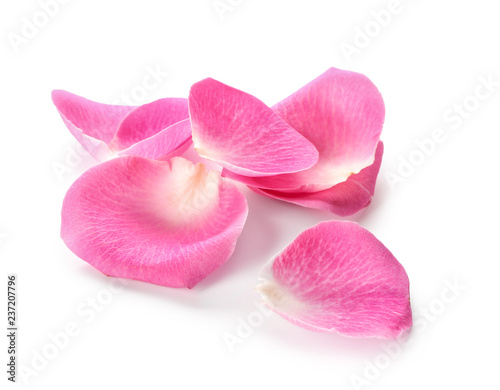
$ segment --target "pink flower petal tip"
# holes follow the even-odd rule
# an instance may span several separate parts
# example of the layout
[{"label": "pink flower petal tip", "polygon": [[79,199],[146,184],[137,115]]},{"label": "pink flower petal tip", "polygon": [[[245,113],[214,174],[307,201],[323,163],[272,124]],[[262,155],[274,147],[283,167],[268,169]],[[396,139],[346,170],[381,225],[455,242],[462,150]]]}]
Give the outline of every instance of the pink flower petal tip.
[{"label": "pink flower petal tip", "polygon": [[266,305],[281,316],[294,324],[309,330],[324,332],[336,332],[346,336],[357,337],[396,338],[410,329],[412,325],[412,316],[409,293],[409,281],[405,270],[388,249],[372,234],[354,222],[340,221],[330,221],[321,223],[303,232],[289,245],[263,268],[260,275],[260,283],[255,289],[261,294]]},{"label": "pink flower petal tip", "polygon": [[201,156],[217,162],[225,168],[235,173],[253,177],[264,176],[296,172],[312,167],[318,160],[318,152],[313,144],[284,121],[280,116],[258,99],[246,93],[209,78],[194,84],[191,88],[189,96],[189,109],[192,126],[194,146]]},{"label": "pink flower petal tip", "polygon": [[178,156],[166,161],[157,161],[138,157],[128,156],[116,158],[100,164],[88,170],[71,186],[63,202],[61,236],[68,248],[81,258],[106,275],[139,280],[170,287],[186,287],[191,288],[224,263],[231,255],[245,222],[247,214],[247,204],[245,198],[235,185],[221,178],[219,172],[207,170],[203,164],[195,164]]},{"label": "pink flower petal tip", "polygon": [[179,98],[165,98],[137,107],[133,106],[111,105],[98,103],[62,90],[53,90],[52,95],[52,100],[67,127],[73,135],[94,158],[99,161],[104,161],[120,155],[132,155],[155,159],[162,159],[178,155],[188,147],[191,142],[191,129],[190,125],[187,99]]}]

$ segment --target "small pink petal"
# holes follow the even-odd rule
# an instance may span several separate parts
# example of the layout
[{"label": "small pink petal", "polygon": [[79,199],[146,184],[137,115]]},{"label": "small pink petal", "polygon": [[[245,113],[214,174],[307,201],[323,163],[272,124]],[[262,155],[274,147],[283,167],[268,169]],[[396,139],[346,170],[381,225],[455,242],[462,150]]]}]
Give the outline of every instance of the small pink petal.
[{"label": "small pink petal", "polygon": [[70,188],[63,202],[61,236],[70,250],[106,275],[134,279],[171,287],[192,287],[224,263],[231,256],[247,216],[247,206],[245,198],[233,184],[224,180],[216,171],[207,172],[202,164],[194,164],[180,157],[175,157],[168,161],[157,161],[129,156],[115,158],[89,169]]},{"label": "small pink petal", "polygon": [[54,90],[52,93],[52,100],[56,107],[64,122],[72,134],[93,157],[100,161],[106,160],[111,157],[111,153],[108,147],[109,142],[112,140],[121,121],[132,111],[137,107],[130,106],[110,105],[95,102],[62,90]]},{"label": "small pink petal", "polygon": [[286,123],[266,105],[255,97],[211,79],[206,79],[192,85],[189,97],[189,107],[192,125],[194,146],[201,156],[217,162],[230,171],[247,176],[266,176],[294,172],[309,168],[317,162],[318,156],[316,148],[306,139]]},{"label": "small pink petal", "polygon": [[165,160],[175,156],[179,156],[187,150],[192,143],[191,136],[191,125],[189,119],[185,119],[168,127],[156,134],[144,140],[138,142],[126,149],[118,152],[118,155],[129,155],[143,157],[153,159],[160,159]]},{"label": "small pink petal", "polygon": [[188,148],[191,141],[191,131],[188,119],[189,115],[187,99],[179,98],[165,98],[137,107],[108,105],[94,102],[65,91],[55,90],[52,94],[53,101],[68,128],[75,137],[90,154],[99,161],[105,161],[118,155],[130,155],[158,159],[164,159],[180,154]]},{"label": "small pink petal", "polygon": [[249,187],[256,192],[269,197],[286,201],[306,207],[325,210],[332,212],[340,216],[348,216],[354,214],[369,205],[374,194],[376,181],[382,160],[383,152],[383,142],[379,141],[374,163],[362,170],[357,174],[352,175],[345,181],[325,190],[314,192],[299,192],[295,193],[289,192],[283,192],[252,187]]},{"label": "small pink petal", "polygon": [[261,271],[261,282],[256,289],[262,294],[265,304],[281,316],[294,324],[309,330],[324,332],[334,332],[353,337],[365,337],[396,338],[412,327],[412,317],[409,294],[409,281],[405,270],[388,249],[372,234],[354,222],[340,221],[328,221],[319,224],[303,232]]},{"label": "small pink petal", "polygon": [[138,107],[127,115],[120,124],[113,139],[110,143],[110,147],[116,150],[123,150],[128,148],[141,141],[148,139],[178,122],[185,120],[189,118],[188,104],[187,99],[181,98],[164,98]]}]

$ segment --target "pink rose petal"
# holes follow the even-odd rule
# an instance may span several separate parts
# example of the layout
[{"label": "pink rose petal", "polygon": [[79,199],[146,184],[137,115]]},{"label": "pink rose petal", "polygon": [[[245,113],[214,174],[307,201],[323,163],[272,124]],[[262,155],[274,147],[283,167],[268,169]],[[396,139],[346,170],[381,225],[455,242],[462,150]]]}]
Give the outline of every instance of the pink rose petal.
[{"label": "pink rose petal", "polygon": [[317,162],[318,156],[316,148],[306,139],[286,123],[266,105],[255,97],[211,79],[206,79],[192,85],[189,97],[189,108],[192,125],[194,146],[201,156],[217,162],[230,171],[248,176],[264,176],[295,172],[309,168]]},{"label": "pink rose petal", "polygon": [[118,155],[127,155],[138,156],[153,159],[159,159],[166,160],[172,157],[181,155],[183,153],[192,145],[191,132],[191,125],[189,119],[186,119],[174,124],[146,139],[138,142],[126,149],[118,152]]},{"label": "pink rose petal", "polygon": [[135,279],[171,287],[186,287],[191,288],[225,262],[231,256],[247,216],[247,204],[245,198],[233,184],[224,180],[216,171],[207,172],[202,164],[194,164],[180,157],[176,157],[166,162],[128,156],[115,158],[89,169],[70,188],[63,202],[61,236],[70,250],[106,275]]},{"label": "pink rose petal", "polygon": [[403,267],[383,244],[372,234],[354,222],[340,221],[331,221],[321,223],[303,232],[287,247],[264,267],[261,273],[261,282],[256,289],[262,294],[265,304],[281,316],[294,324],[309,330],[324,332],[336,332],[346,336],[363,337],[396,338],[412,327],[412,316],[409,297],[409,280]]},{"label": "pink rose petal", "polygon": [[164,98],[138,107],[127,115],[120,124],[113,139],[109,145],[116,150],[123,150],[128,148],[138,142],[148,139],[161,131],[181,121],[189,118],[188,104],[187,99],[181,98]]},{"label": "pink rose petal", "polygon": [[261,189],[254,187],[249,187],[254,191],[263,195],[311,208],[324,210],[332,212],[340,216],[348,216],[356,213],[370,204],[375,191],[375,186],[382,159],[383,151],[383,144],[380,140],[375,159],[373,164],[365,168],[357,174],[352,175],[345,181],[325,190],[314,192],[305,192],[289,193],[271,190]]},{"label": "pink rose petal", "polygon": [[382,97],[375,85],[364,75],[357,73],[334,68],[330,69],[290,96],[277,104],[273,108],[283,119],[315,145],[319,152],[319,161],[311,170],[302,172],[303,183],[323,184],[328,188],[347,179],[350,175],[358,173],[364,168],[372,164],[384,121],[385,109]]},{"label": "pink rose petal", "polygon": [[132,106],[108,105],[95,102],[62,90],[54,90],[52,93],[52,100],[67,127],[73,135],[88,152],[92,156],[99,161],[105,161],[113,155],[107,146],[113,138],[119,125],[125,116],[136,108]]},{"label": "pink rose petal", "polygon": [[180,121],[185,121],[189,118],[187,99],[175,98],[169,98],[161,99],[139,107],[112,105],[97,103],[65,91],[57,90],[52,93],[53,101],[67,127],[75,137],[90,154],[99,161],[105,161],[118,155],[132,155],[158,159],[180,154],[177,148],[187,148],[191,139],[189,121],[176,126]]}]

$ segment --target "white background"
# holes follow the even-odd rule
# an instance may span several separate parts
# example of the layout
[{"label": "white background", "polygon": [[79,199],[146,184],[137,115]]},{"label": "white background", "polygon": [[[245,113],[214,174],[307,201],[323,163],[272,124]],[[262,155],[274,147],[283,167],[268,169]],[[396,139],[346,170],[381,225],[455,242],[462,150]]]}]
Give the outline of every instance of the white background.
[{"label": "white background", "polygon": [[[0,217],[2,284],[9,272],[19,274],[19,360],[29,374],[18,373],[19,385],[37,389],[139,388],[172,389],[222,388],[354,389],[352,378],[367,380],[360,388],[385,389],[498,388],[498,350],[499,201],[498,168],[500,86],[474,108],[474,95],[482,77],[500,81],[500,29],[497,4],[492,0],[401,0],[388,25],[377,30],[372,12],[387,9],[389,1],[354,2],[348,1],[233,0],[234,7],[220,18],[211,0],[184,1],[72,0],[61,6],[39,31],[15,50],[9,39],[42,9],[37,1],[3,1],[0,10],[2,32],[0,72],[1,186]],[[415,326],[408,345],[396,356],[386,358],[387,341],[345,338],[337,335],[308,332],[272,314],[231,352],[223,336],[236,333],[240,318],[255,316],[257,295],[253,290],[260,267],[304,229],[336,216],[257,196],[246,190],[251,214],[231,260],[191,290],[167,288],[129,280],[123,289],[109,294],[111,281],[72,254],[59,238],[61,200],[71,184],[93,162],[88,158],[74,159],[77,144],[63,124],[50,99],[51,89],[62,88],[100,102],[116,103],[120,96],[135,91],[136,105],[167,96],[187,97],[190,85],[208,75],[274,104],[332,66],[368,74],[384,95],[387,111],[384,130],[385,156],[372,206],[352,218],[374,233],[398,258],[409,274]],[[341,48],[342,42],[353,44],[357,30],[372,27],[370,41],[348,60]],[[419,155],[416,142],[430,137],[436,127],[443,129],[446,139],[428,156]],[[391,188],[387,176],[399,172],[401,161],[411,158],[421,164]],[[168,73],[144,96],[140,96],[141,83],[152,67]],[[444,120],[443,114],[466,100],[471,109],[461,123]],[[62,333],[69,323],[79,332],[54,352],[50,336]],[[86,301],[91,297],[112,300],[89,312]],[[1,367],[7,363],[5,336],[1,338]],[[455,293],[448,289],[450,282],[465,286]],[[55,167],[67,167],[63,174],[56,175]],[[36,356],[50,354],[45,364]],[[5,385],[7,375],[2,368],[1,380]]]}]

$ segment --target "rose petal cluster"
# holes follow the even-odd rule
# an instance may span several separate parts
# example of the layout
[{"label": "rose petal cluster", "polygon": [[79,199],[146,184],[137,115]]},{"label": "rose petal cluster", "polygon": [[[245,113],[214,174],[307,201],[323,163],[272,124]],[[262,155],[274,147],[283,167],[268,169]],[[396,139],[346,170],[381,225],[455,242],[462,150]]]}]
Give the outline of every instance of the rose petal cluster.
[{"label": "rose petal cluster", "polygon": [[[65,124],[77,140],[99,163],[81,175],[66,193],[62,209],[61,237],[72,252],[106,275],[134,279],[170,287],[193,287],[230,258],[246,221],[248,210],[246,199],[235,183],[240,182],[259,194],[307,207],[326,210],[341,216],[351,215],[369,205],[373,195],[383,153],[383,145],[380,139],[385,113],[381,93],[365,75],[331,68],[290,96],[270,107],[254,96],[209,78],[192,85],[188,98],[165,98],[137,107],[101,104],[61,90],[52,91],[52,99]],[[265,268],[258,289],[267,305],[291,322],[308,329],[365,337],[397,337],[411,326],[408,279],[402,266],[375,237],[353,222],[330,221],[306,230]]]}]

